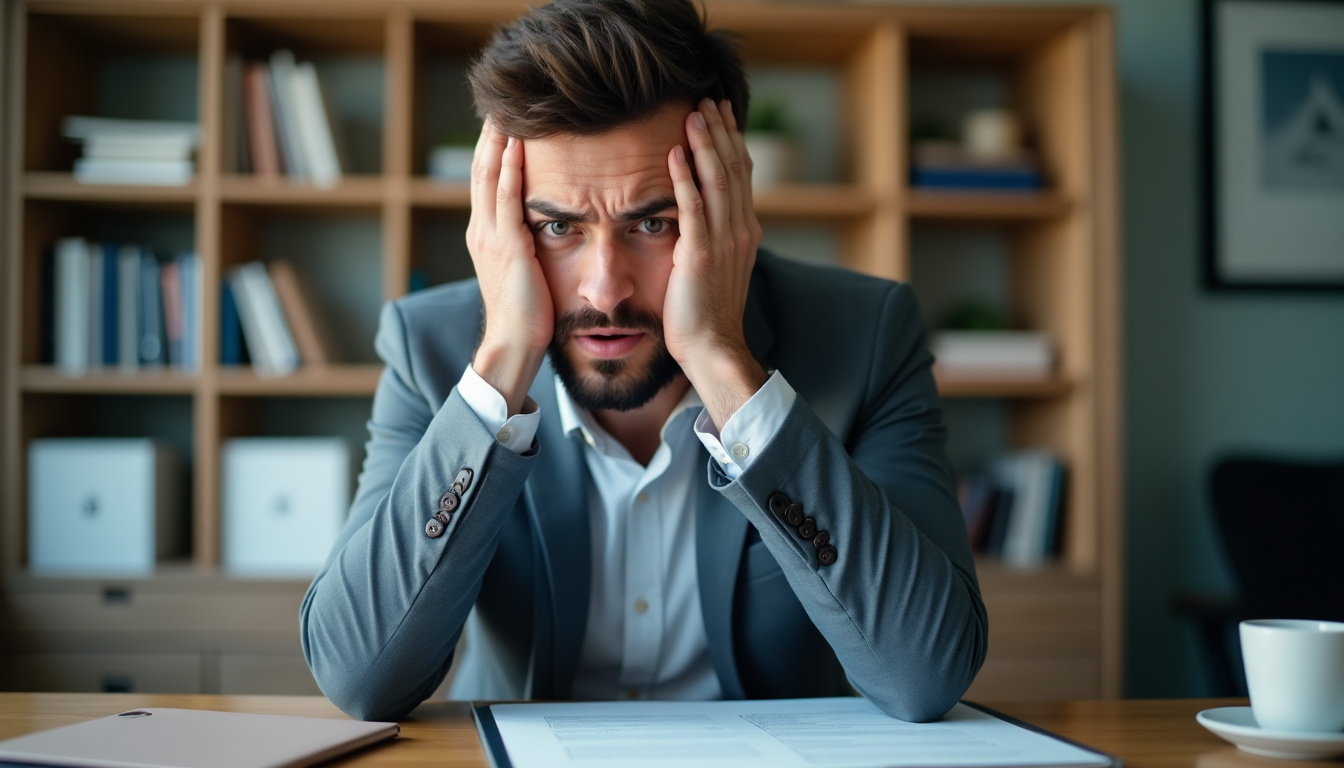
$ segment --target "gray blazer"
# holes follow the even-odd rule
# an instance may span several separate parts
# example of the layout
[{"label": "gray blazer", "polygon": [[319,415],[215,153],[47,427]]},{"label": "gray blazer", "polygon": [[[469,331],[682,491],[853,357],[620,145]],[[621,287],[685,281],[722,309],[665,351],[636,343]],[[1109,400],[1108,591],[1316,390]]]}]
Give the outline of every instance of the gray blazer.
[{"label": "gray blazer", "polygon": [[[695,531],[698,580],[709,650],[724,696],[729,699],[845,695],[851,686],[892,716],[921,722],[942,716],[968,688],[986,656],[987,620],[944,446],[945,436],[922,322],[910,287],[832,268],[797,264],[760,252],[743,321],[748,341],[765,368],[780,370],[799,395],[779,432],[735,483],[704,452],[707,480],[697,489]],[[386,366],[374,399],[367,453],[347,525],[301,605],[303,652],[320,687],[330,700],[354,718],[391,720],[402,717],[434,691],[450,667],[455,646],[471,614],[471,666],[457,690],[471,697],[565,699],[570,693],[586,626],[591,560],[583,444],[561,433],[551,367],[545,363],[529,392],[544,414],[531,451],[521,456],[501,446],[455,390],[477,344],[483,310],[477,284],[470,280],[412,294],[385,307],[375,345]],[[814,546],[769,509],[776,491],[801,504],[836,547],[835,563],[823,567]],[[429,538],[424,527],[463,467],[475,475],[445,536]]]}]

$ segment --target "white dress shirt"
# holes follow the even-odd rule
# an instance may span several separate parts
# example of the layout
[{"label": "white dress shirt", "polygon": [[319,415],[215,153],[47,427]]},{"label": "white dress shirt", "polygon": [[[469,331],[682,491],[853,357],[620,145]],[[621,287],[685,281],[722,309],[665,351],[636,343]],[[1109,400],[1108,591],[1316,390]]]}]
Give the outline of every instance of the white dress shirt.
[{"label": "white dress shirt", "polygon": [[[578,700],[653,699],[711,700],[721,697],[721,688],[710,659],[699,594],[695,552],[695,497],[700,483],[706,482],[698,448],[702,443],[732,480],[745,470],[778,430],[797,395],[777,371],[727,422],[720,437],[694,389],[690,389],[662,426],[660,443],[647,467],[641,465],[584,410],[576,407],[558,376],[554,384],[563,433],[583,440],[587,468],[592,562],[588,619],[571,696]],[[469,366],[457,388],[462,397],[502,445],[520,454],[529,449],[540,420],[540,409],[529,399],[530,412],[508,417],[505,398]]]}]

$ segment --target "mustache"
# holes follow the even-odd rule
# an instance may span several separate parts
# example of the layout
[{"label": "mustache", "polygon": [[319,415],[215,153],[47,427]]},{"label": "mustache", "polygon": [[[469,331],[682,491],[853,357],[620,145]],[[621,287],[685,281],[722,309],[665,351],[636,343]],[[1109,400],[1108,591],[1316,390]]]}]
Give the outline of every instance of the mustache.
[{"label": "mustache", "polygon": [[563,344],[572,336],[582,331],[594,328],[615,327],[640,331],[647,333],[656,340],[661,341],[663,334],[662,322],[660,317],[646,310],[638,310],[621,303],[610,313],[604,313],[590,306],[568,312],[555,319],[553,337],[555,343]]}]

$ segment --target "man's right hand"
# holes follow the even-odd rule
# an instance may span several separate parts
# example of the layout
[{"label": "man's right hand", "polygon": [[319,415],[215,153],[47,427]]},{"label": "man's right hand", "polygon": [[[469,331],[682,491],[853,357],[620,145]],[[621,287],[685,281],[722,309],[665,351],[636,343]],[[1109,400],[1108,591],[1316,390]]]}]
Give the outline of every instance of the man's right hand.
[{"label": "man's right hand", "polygon": [[524,219],[522,191],[523,142],[501,135],[488,120],[475,147],[471,186],[471,211],[466,240],[480,286],[485,312],[485,331],[472,363],[474,370],[506,398],[509,416],[522,412],[528,389],[536,375],[552,337],[554,318],[551,296],[535,252],[533,237]]}]

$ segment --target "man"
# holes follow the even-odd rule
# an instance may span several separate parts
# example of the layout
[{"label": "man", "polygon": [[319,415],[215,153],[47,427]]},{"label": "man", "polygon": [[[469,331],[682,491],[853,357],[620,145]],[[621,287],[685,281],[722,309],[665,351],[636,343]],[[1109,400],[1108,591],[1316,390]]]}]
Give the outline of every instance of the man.
[{"label": "man", "polygon": [[357,718],[395,719],[406,714],[442,682],[465,627],[467,648],[450,693],[456,698],[753,698],[863,694],[893,716],[922,721],[942,716],[968,688],[986,653],[986,617],[953,488],[924,333],[910,288],[839,270],[798,265],[760,252],[747,155],[740,132],[748,98],[743,69],[727,37],[709,32],[688,0],[557,0],[498,33],[469,75],[485,126],[476,150],[467,241],[478,279],[418,293],[386,307],[376,345],[387,365],[374,400],[367,457],[346,529],[302,605],[302,644],[316,679],[330,700]]}]

